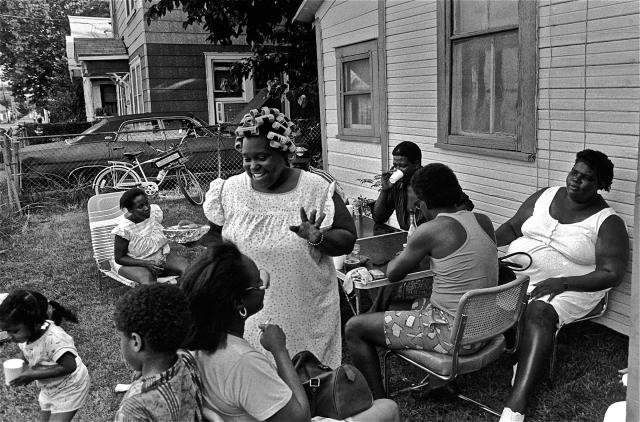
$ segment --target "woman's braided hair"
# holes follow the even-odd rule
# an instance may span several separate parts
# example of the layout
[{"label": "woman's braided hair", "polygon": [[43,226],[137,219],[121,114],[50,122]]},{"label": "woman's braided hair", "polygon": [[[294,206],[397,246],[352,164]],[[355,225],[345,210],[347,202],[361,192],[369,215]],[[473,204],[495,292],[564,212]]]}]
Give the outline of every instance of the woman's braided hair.
[{"label": "woman's braided hair", "polygon": [[295,153],[296,147],[291,138],[297,130],[297,126],[285,114],[274,108],[263,107],[259,110],[253,108],[249,113],[245,114],[235,132],[236,134],[235,149],[241,153],[242,148],[242,144],[245,137],[264,136],[269,140],[269,147],[287,153]]}]

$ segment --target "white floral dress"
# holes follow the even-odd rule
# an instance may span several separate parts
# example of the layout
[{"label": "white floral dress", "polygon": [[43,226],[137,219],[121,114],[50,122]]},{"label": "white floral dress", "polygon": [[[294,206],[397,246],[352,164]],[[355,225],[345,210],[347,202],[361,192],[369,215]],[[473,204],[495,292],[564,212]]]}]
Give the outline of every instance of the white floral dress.
[{"label": "white floral dress", "polygon": [[[157,204],[150,204],[151,213],[150,217],[141,222],[137,223],[132,222],[122,215],[118,224],[110,233],[117,235],[129,241],[127,255],[135,259],[150,260],[163,260],[169,254],[170,250],[169,242],[162,229],[163,212]],[[116,272],[122,267],[113,260],[109,261]]]},{"label": "white floral dress", "polygon": [[212,181],[203,206],[205,215],[213,223],[223,227],[221,236],[234,242],[242,252],[254,260],[259,268],[265,269],[271,274],[271,286],[265,293],[264,308],[246,321],[244,338],[255,348],[272,358],[260,345],[258,325],[269,319],[271,323],[280,325],[287,337],[287,346],[291,355],[304,350],[310,350],[325,364],[335,368],[341,364],[341,345],[339,295],[335,271],[331,257],[323,253],[289,230],[289,226],[300,224],[300,208],[304,207],[307,213],[314,209],[324,212],[326,216],[321,228],[329,228],[333,223],[335,210],[332,198],[335,187],[319,176],[308,172],[301,172],[297,186],[289,192],[276,194],[258,192],[252,188],[249,176],[245,173],[225,180],[217,179]]}]

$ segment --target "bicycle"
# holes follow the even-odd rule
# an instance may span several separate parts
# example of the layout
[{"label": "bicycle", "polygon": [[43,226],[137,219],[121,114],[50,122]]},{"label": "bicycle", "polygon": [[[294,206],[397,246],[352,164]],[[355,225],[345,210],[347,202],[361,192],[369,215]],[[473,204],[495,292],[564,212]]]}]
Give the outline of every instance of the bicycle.
[{"label": "bicycle", "polygon": [[[164,155],[140,162],[137,157],[143,151],[126,152],[122,155],[133,162],[133,164],[125,161],[108,161],[109,166],[98,173],[94,179],[92,186],[96,194],[126,190],[137,187],[142,188],[148,196],[158,194],[159,187],[166,180],[168,173],[176,172],[176,181],[181,192],[189,202],[195,205],[202,205],[204,201],[204,193],[200,184],[195,176],[186,166],[188,158],[184,156],[181,146],[190,133],[195,133],[195,129],[189,128],[178,144],[171,145],[168,150],[162,150],[154,147],[151,143],[147,141],[150,148]],[[147,178],[142,165],[152,163],[161,170],[156,177],[156,181],[152,181]]]}]

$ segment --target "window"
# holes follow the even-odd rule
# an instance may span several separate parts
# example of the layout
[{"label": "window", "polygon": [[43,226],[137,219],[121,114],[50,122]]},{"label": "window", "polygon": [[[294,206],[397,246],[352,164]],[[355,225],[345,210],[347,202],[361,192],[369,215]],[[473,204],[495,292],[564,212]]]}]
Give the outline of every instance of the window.
[{"label": "window", "polygon": [[380,142],[380,133],[379,124],[380,118],[377,41],[372,40],[365,42],[336,48],[337,95],[338,105],[338,138],[345,140]]},{"label": "window", "polygon": [[143,113],[144,111],[143,92],[142,77],[140,59],[136,58],[130,65],[131,77],[131,99],[132,109],[133,113]]},{"label": "window", "polygon": [[536,79],[536,2],[525,0],[447,0],[438,3],[438,142],[436,146],[440,147],[530,160],[535,157],[535,132],[536,108],[535,101]]},{"label": "window", "polygon": [[160,124],[158,120],[153,119],[151,120],[144,120],[129,122],[123,125],[119,131],[121,135],[118,139],[120,141],[131,142],[164,141],[164,135],[162,130],[160,130]]},{"label": "window", "polygon": [[233,77],[231,73],[231,68],[234,63],[249,56],[248,55],[235,53],[213,53],[205,52],[207,83],[207,92],[209,107],[209,120],[212,124],[233,121],[236,116],[254,96],[254,81],[251,77],[239,79]]}]

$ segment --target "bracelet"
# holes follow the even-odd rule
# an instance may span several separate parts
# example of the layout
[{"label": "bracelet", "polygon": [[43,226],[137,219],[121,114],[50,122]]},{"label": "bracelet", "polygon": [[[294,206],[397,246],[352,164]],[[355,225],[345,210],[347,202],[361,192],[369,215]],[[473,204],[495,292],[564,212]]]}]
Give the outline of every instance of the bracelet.
[{"label": "bracelet", "polygon": [[316,247],[320,245],[324,240],[324,235],[321,231],[321,236],[319,241],[315,243],[314,243],[309,240],[307,240],[307,243],[312,246]]}]

